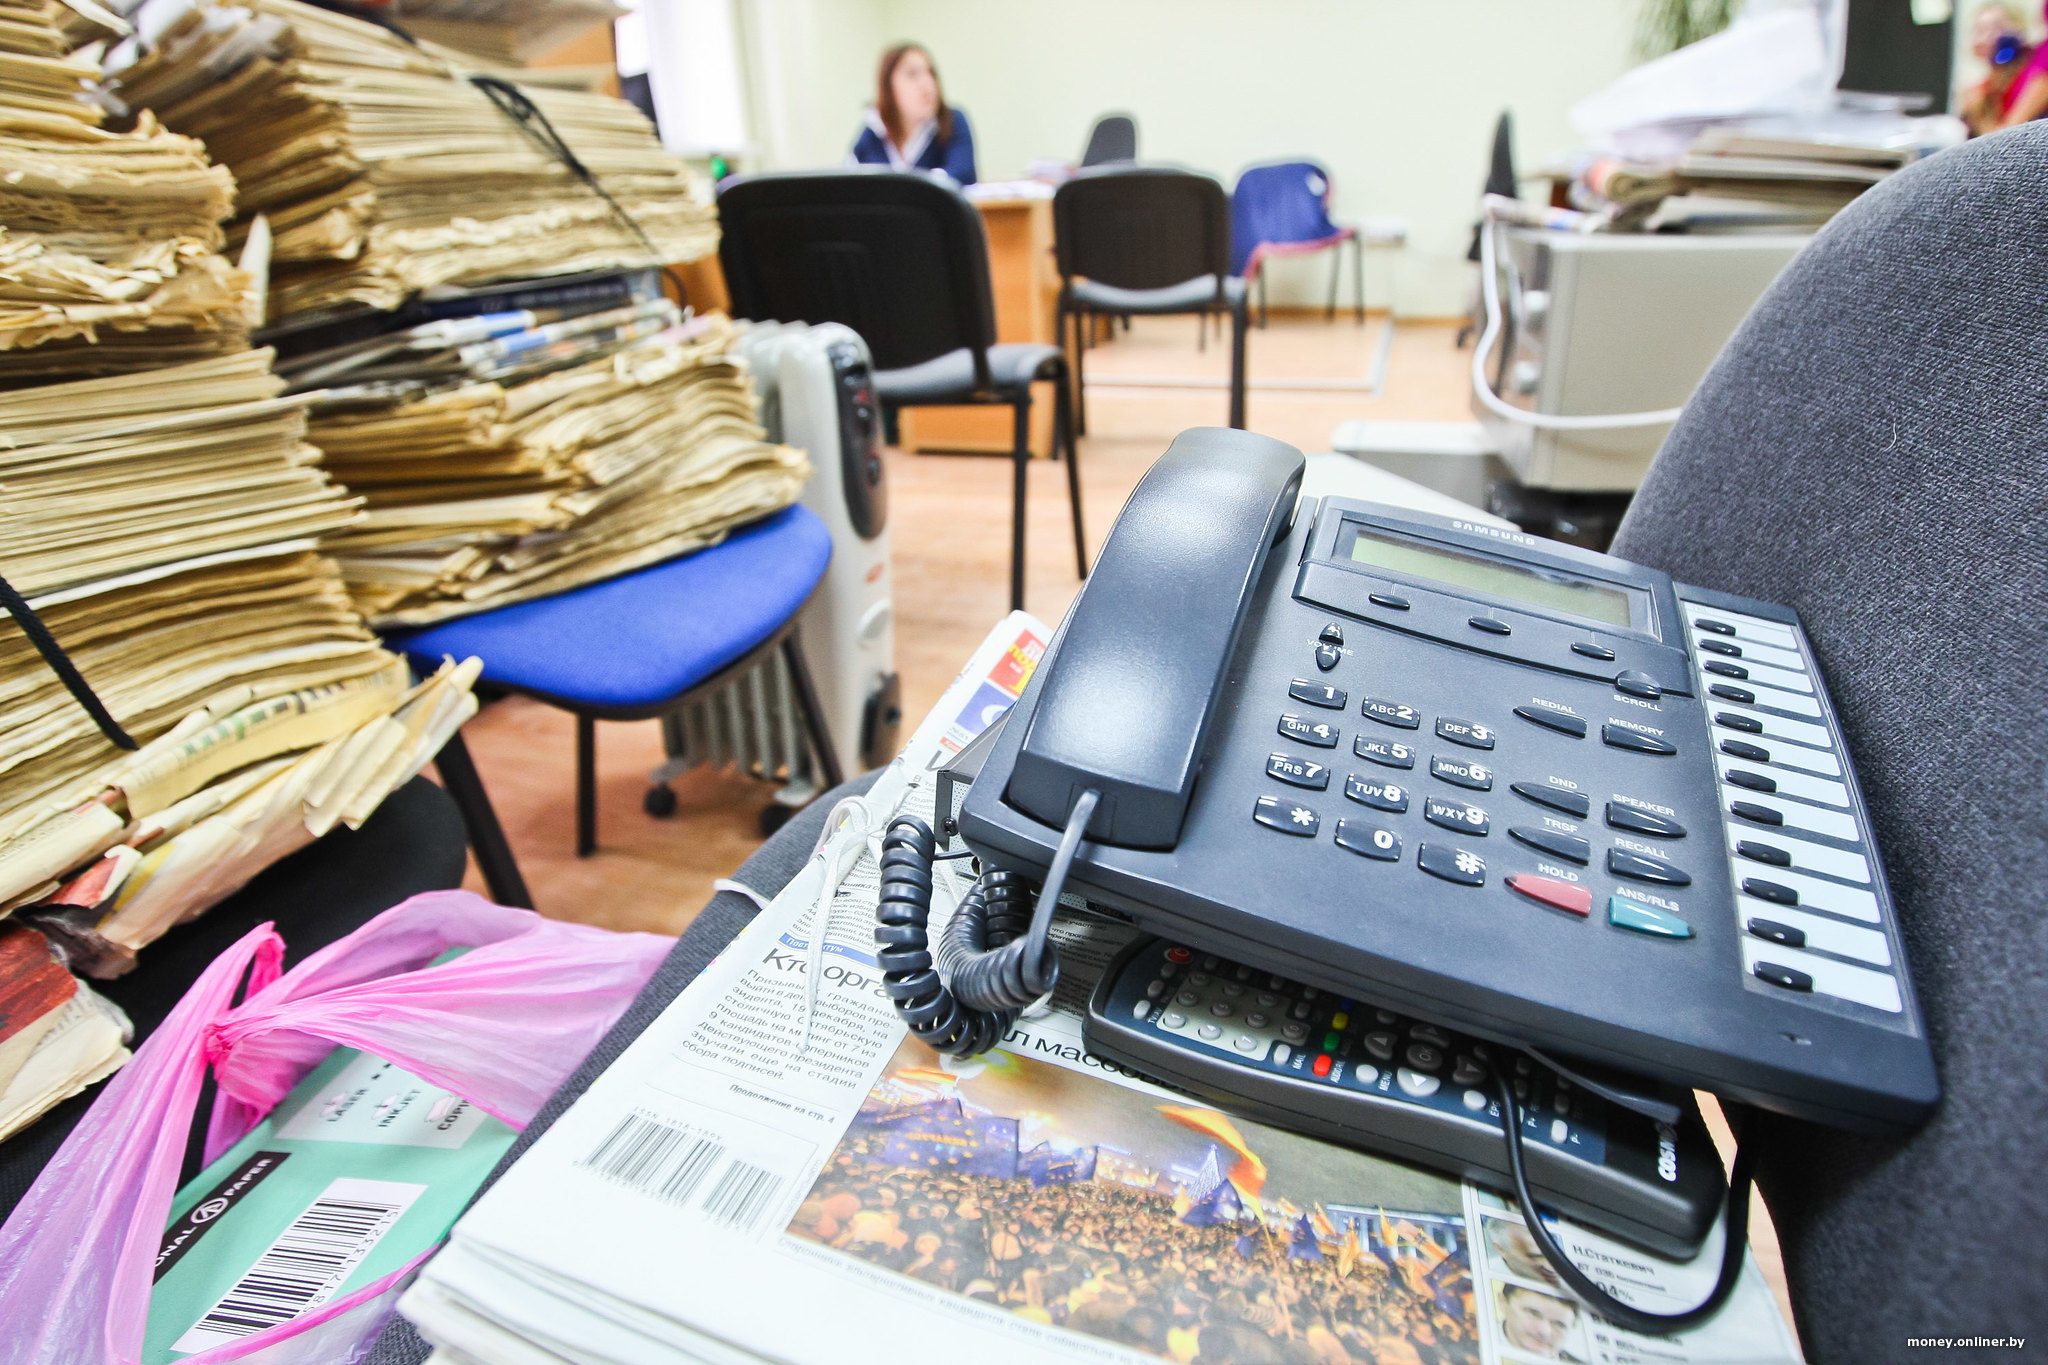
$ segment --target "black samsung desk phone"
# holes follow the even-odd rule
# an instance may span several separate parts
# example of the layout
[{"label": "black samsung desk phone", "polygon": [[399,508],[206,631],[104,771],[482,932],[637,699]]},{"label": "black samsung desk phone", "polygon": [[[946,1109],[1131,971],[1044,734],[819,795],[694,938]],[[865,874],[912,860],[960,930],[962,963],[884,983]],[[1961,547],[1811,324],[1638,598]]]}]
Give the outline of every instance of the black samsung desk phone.
[{"label": "black samsung desk phone", "polygon": [[[1298,1127],[1340,1135],[1345,1122],[1315,1096],[1358,1090],[1502,1140],[1477,1076],[1536,1056],[1595,1087],[1607,1067],[1834,1126],[1886,1132],[1916,1127],[1938,1102],[1938,1085],[1864,804],[1811,648],[1792,611],[1675,583],[1662,572],[1496,527],[1344,500],[1299,500],[1303,459],[1292,447],[1241,431],[1185,432],[1140,483],[1021,700],[978,750],[956,829],[985,865],[1044,879],[1085,791],[1098,793],[1064,887],[1162,937],[1137,942],[1103,978],[1088,1020],[1091,1047],[1138,1070]],[[1536,1184],[1547,1145],[1584,1157],[1637,1119],[1553,1072],[1525,1117]],[[1558,1201],[1653,1246],[1696,1243],[1715,1209],[1712,1196],[1626,1209],[1586,1185]],[[1674,1126],[1644,1123],[1625,1144],[1668,1175]],[[1454,1130],[1374,1122],[1377,1145],[1409,1153]],[[1498,1158],[1437,1163],[1499,1170]],[[1700,1142],[1688,1102],[1684,1145]]]}]

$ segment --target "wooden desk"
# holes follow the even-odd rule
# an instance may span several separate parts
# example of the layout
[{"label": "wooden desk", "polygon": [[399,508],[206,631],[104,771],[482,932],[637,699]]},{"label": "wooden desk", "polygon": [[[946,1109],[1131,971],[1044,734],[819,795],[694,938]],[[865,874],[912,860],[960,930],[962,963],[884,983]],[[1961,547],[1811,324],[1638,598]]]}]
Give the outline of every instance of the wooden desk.
[{"label": "wooden desk", "polygon": [[[1057,344],[1057,306],[1059,283],[1053,252],[1052,204],[1049,198],[1017,198],[979,201],[987,238],[998,341]],[[918,452],[1008,453],[1012,450],[1013,414],[1008,406],[978,407],[908,407],[901,410],[899,433],[903,449]],[[1034,385],[1030,445],[1034,456],[1050,457],[1055,395],[1053,383]]]}]

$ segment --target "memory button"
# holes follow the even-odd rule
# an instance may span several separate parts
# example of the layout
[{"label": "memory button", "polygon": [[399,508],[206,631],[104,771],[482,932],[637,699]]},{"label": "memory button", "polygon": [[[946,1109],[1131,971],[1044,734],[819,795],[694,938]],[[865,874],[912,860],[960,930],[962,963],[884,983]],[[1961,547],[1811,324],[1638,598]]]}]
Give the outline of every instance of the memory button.
[{"label": "memory button", "polygon": [[1741,883],[1741,889],[1745,894],[1780,905],[1795,906],[1800,903],[1798,892],[1792,888],[1759,878],[1745,878]]},{"label": "memory button", "polygon": [[1720,751],[1729,756],[1751,762],[1768,763],[1771,758],[1770,751],[1759,746],[1742,741],[1724,738],[1719,744]]},{"label": "memory button", "polygon": [[1748,841],[1739,841],[1736,846],[1737,854],[1750,860],[1778,867],[1790,867],[1792,860],[1789,852],[1771,845]]},{"label": "memory button", "polygon": [[1663,739],[1610,722],[1602,726],[1602,741],[1611,747],[1630,751],[1662,756],[1675,755],[1678,751],[1676,747]]},{"label": "memory button", "polygon": [[1740,818],[1758,824],[1775,827],[1784,825],[1784,815],[1781,811],[1744,801],[1734,801],[1729,808],[1731,813]]}]

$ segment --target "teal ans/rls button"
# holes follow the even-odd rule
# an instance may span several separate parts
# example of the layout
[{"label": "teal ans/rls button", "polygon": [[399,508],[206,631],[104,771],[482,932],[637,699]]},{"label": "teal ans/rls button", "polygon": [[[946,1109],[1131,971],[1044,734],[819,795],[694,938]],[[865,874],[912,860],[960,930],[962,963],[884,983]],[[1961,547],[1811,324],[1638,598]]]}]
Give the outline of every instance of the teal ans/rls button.
[{"label": "teal ans/rls button", "polygon": [[1693,930],[1687,921],[1666,911],[1618,896],[1611,896],[1608,905],[1609,922],[1614,926],[1650,935],[1682,939],[1693,937]]}]

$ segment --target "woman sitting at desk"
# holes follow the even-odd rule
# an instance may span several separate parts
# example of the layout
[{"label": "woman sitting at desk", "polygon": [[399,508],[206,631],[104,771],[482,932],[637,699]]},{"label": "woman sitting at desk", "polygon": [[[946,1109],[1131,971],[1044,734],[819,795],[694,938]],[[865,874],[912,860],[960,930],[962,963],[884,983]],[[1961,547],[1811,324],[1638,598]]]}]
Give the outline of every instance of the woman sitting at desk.
[{"label": "woman sitting at desk", "polygon": [[917,44],[902,44],[888,49],[880,63],[876,104],[865,111],[865,126],[854,146],[851,159],[858,164],[886,165],[898,170],[942,172],[960,186],[973,185],[977,178],[972,134],[965,113],[946,105],[931,56]]}]

